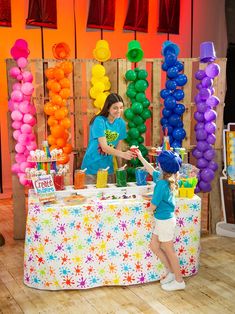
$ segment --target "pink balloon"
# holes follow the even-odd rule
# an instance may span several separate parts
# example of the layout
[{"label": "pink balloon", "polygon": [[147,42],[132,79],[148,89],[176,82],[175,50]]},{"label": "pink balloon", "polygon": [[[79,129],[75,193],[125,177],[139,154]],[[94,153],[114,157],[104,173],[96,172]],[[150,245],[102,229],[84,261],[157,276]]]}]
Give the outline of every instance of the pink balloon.
[{"label": "pink balloon", "polygon": [[28,124],[23,124],[21,127],[21,132],[24,133],[28,133],[26,134],[32,133],[32,126],[31,126]]},{"label": "pink balloon", "polygon": [[32,115],[36,114],[36,109],[33,103],[30,107],[30,111],[29,111]]},{"label": "pink balloon", "polygon": [[23,100],[25,100],[30,101],[31,99],[31,95],[27,95],[23,94]]},{"label": "pink balloon", "polygon": [[22,134],[20,130],[15,130],[13,133],[13,138],[16,140],[18,140],[19,136]]},{"label": "pink balloon", "polygon": [[26,149],[24,153],[24,156],[27,158],[30,154],[30,152]]},{"label": "pink balloon", "polygon": [[21,81],[23,78],[22,74],[18,74],[20,75],[17,75],[16,79],[19,81]]},{"label": "pink balloon", "polygon": [[20,129],[23,124],[21,121],[14,121],[12,124],[12,128],[16,129]]},{"label": "pink balloon", "polygon": [[14,91],[15,90],[21,90],[21,84],[19,83],[14,83],[12,87]]},{"label": "pink balloon", "polygon": [[33,80],[33,76],[31,72],[27,71],[26,71],[22,73],[23,81],[26,82],[30,82],[30,84]]},{"label": "pink balloon", "polygon": [[14,109],[14,105],[12,100],[9,100],[8,103],[8,109],[12,112]]},{"label": "pink balloon", "polygon": [[28,180],[26,178],[25,174],[21,175],[19,178],[19,182],[23,185],[25,186],[29,184]]},{"label": "pink balloon", "polygon": [[34,116],[29,124],[33,127],[35,124],[36,126],[36,118]]},{"label": "pink balloon", "polygon": [[30,52],[29,49],[20,47],[18,46],[13,46],[10,51],[11,54],[14,59],[17,60],[21,57],[23,57],[27,58]]},{"label": "pink balloon", "polygon": [[36,137],[35,134],[32,133],[28,135],[28,137],[30,140],[31,141],[35,141]]},{"label": "pink balloon", "polygon": [[15,149],[17,153],[23,153],[25,150],[25,146],[19,143],[18,142],[15,146]]},{"label": "pink balloon", "polygon": [[21,91],[24,93],[22,94],[28,95],[26,96],[32,95],[33,91],[34,91],[34,87],[33,87],[32,83],[26,82],[27,83],[23,83],[21,89]]},{"label": "pink balloon", "polygon": [[20,167],[18,163],[16,163],[12,165],[11,170],[13,173],[18,174],[20,171]]},{"label": "pink balloon", "polygon": [[14,78],[16,78],[21,72],[19,68],[17,67],[12,67],[9,72],[10,76]]},{"label": "pink balloon", "polygon": [[23,93],[19,90],[14,90],[13,92],[12,90],[11,97],[11,98],[13,101],[20,102],[23,100]]},{"label": "pink balloon", "polygon": [[18,110],[14,110],[11,114],[11,116],[12,120],[17,121],[21,121],[23,117],[22,113]]},{"label": "pink balloon", "polygon": [[27,49],[28,48],[28,44],[26,40],[22,39],[17,39],[15,42],[14,46],[16,46],[23,49]]},{"label": "pink balloon", "polygon": [[22,113],[26,113],[25,114],[30,112],[30,106],[29,101],[25,100],[23,101],[19,104],[19,108]]},{"label": "pink balloon", "polygon": [[28,134],[22,133],[21,133],[18,138],[18,142],[23,145],[27,145],[26,144],[28,140]]},{"label": "pink balloon", "polygon": [[17,153],[15,156],[15,160],[17,163],[21,163],[26,161],[26,159],[27,159],[25,155],[20,153]]},{"label": "pink balloon", "polygon": [[33,115],[32,115],[28,113],[26,113],[23,118],[23,122],[28,124],[31,125],[31,122],[32,124],[34,118]]},{"label": "pink balloon", "polygon": [[27,162],[23,162],[20,164],[20,168],[21,172],[25,172],[25,169],[30,167],[30,164]]},{"label": "pink balloon", "polygon": [[36,142],[31,142],[31,144],[26,146],[29,151],[35,150],[37,147],[37,146]]},{"label": "pink balloon", "polygon": [[28,62],[26,58],[22,57],[20,57],[17,61],[17,65],[21,68],[25,68],[27,66]]}]

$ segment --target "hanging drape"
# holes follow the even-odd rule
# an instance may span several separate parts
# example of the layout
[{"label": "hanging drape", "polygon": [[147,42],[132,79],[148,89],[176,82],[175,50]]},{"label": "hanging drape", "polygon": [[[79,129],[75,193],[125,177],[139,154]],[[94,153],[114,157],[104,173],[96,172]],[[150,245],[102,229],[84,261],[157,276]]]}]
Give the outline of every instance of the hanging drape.
[{"label": "hanging drape", "polygon": [[12,27],[11,26],[11,0],[0,0],[0,26]]},{"label": "hanging drape", "polygon": [[57,28],[57,11],[56,0],[29,0],[28,15],[26,22],[27,25],[38,26],[52,28]]},{"label": "hanging drape", "polygon": [[128,10],[123,28],[123,29],[128,30],[130,30],[142,32],[147,32],[148,30],[148,25],[149,5],[149,0],[129,0]]},{"label": "hanging drape", "polygon": [[159,7],[159,23],[157,31],[159,32],[166,33],[179,34],[179,30],[180,12],[180,0],[160,0]]},{"label": "hanging drape", "polygon": [[114,30],[115,16],[115,0],[90,0],[89,10],[87,22],[87,28],[94,28],[110,30]]}]

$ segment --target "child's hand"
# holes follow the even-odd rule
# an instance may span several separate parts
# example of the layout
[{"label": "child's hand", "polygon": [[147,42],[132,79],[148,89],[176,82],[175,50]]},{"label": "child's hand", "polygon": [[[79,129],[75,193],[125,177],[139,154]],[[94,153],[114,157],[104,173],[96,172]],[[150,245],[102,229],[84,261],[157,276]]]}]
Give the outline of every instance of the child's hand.
[{"label": "child's hand", "polygon": [[139,159],[143,158],[141,151],[138,149],[135,150],[136,155],[138,158]]}]

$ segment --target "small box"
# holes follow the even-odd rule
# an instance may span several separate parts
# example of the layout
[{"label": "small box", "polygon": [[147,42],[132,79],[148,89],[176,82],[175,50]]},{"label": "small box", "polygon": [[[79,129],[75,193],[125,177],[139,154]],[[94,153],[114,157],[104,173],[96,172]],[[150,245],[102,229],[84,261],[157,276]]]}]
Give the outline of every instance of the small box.
[{"label": "small box", "polygon": [[179,188],[179,197],[186,198],[192,198],[194,195],[194,189],[196,188]]}]

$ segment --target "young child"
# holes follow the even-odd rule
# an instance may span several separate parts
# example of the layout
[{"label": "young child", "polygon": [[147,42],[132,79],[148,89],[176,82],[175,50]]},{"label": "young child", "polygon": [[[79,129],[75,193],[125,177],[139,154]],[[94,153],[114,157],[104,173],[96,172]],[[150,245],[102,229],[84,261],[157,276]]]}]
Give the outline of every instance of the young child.
[{"label": "young child", "polygon": [[160,280],[162,289],[167,291],[180,290],[185,289],[185,283],[183,280],[178,259],[174,249],[174,245],[173,243],[176,220],[174,213],[175,205],[175,198],[174,194],[178,187],[177,180],[177,175],[182,163],[181,158],[176,154],[170,151],[164,151],[159,155],[158,160],[160,166],[163,172],[163,178],[160,180],[160,172],[154,169],[143,157],[140,151],[137,151],[137,156],[149,173],[153,176],[153,180],[156,184],[151,203],[152,207],[154,210],[155,226],[150,244],[150,247],[154,254],[159,258],[166,268],[166,274],[165,278]]}]

